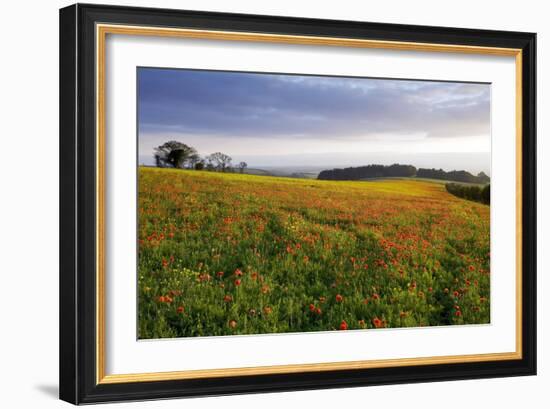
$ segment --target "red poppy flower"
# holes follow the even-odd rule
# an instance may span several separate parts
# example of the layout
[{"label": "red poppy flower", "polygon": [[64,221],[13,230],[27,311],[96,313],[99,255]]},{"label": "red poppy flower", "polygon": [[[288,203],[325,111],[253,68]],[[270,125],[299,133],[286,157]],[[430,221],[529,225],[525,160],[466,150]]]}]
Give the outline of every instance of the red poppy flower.
[{"label": "red poppy flower", "polygon": [[177,312],[181,314],[182,313],[184,312],[184,307],[182,306],[180,306],[177,308]]},{"label": "red poppy flower", "polygon": [[312,313],[315,309],[315,308],[314,304],[310,304],[309,307],[309,309]]},{"label": "red poppy flower", "polygon": [[217,277],[221,277],[219,278],[223,277],[224,273],[223,271],[220,271],[216,273]]},{"label": "red poppy flower", "polygon": [[271,314],[273,310],[272,309],[270,306],[265,306],[263,310],[266,315],[267,315]]},{"label": "red poppy flower", "polygon": [[469,266],[469,271],[474,271],[475,269],[476,268],[472,265]]},{"label": "red poppy flower", "polygon": [[342,302],[343,300],[343,296],[339,294],[337,294],[335,298],[336,300],[336,302]]},{"label": "red poppy flower", "polygon": [[315,310],[315,312],[317,315],[321,315],[322,313],[321,307],[320,309],[318,306]]},{"label": "red poppy flower", "polygon": [[232,301],[233,299],[231,295],[225,295],[223,299],[224,302],[228,303]]},{"label": "red poppy flower", "polygon": [[459,296],[459,292],[455,290],[453,293],[454,298],[455,297],[458,297]]},{"label": "red poppy flower", "polygon": [[375,317],[372,321],[373,325],[377,328],[379,328],[383,327],[383,321],[381,320],[377,317]]},{"label": "red poppy flower", "polygon": [[456,318],[457,317],[460,317],[462,314],[463,313],[459,310],[458,309],[455,313]]},{"label": "red poppy flower", "polygon": [[243,275],[243,273],[240,269],[236,269],[234,273],[235,276],[239,277]]},{"label": "red poppy flower", "polygon": [[240,286],[241,285],[241,281],[240,279],[236,279],[234,283],[235,283],[236,286]]},{"label": "red poppy flower", "polygon": [[344,319],[340,324],[339,329],[342,330],[346,330],[348,329],[348,325]]},{"label": "red poppy flower", "polygon": [[380,296],[376,293],[375,292],[372,296],[373,299],[375,300],[379,300],[380,298]]}]

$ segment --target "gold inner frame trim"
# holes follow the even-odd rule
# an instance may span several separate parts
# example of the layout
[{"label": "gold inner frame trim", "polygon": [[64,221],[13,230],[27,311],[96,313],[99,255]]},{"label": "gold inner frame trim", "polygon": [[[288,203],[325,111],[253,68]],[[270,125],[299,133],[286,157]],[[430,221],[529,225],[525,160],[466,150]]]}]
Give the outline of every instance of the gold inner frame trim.
[{"label": "gold inner frame trim", "polygon": [[[105,24],[96,24],[96,147],[97,151],[96,164],[96,221],[96,263],[96,383],[102,384],[212,378],[217,377],[243,376],[376,368],[512,360],[522,359],[522,141],[522,49],[443,44],[372,40],[311,36],[303,36],[242,32]],[[143,373],[121,374],[105,374],[105,367],[105,244],[105,89],[105,44],[107,34],[216,40],[327,46],[414,51],[458,53],[507,56],[514,56],[516,68],[516,265],[516,347],[514,352],[408,358],[284,365]]]}]

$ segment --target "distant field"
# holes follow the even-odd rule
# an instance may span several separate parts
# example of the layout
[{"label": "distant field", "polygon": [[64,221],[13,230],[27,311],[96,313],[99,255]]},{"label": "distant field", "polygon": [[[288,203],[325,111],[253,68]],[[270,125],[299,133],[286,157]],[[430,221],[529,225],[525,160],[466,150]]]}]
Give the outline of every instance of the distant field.
[{"label": "distant field", "polygon": [[290,177],[295,178],[316,179],[318,175],[318,172],[296,171],[285,169],[267,169],[249,168],[243,169],[243,173],[253,175],[271,176],[278,177]]},{"label": "distant field", "polygon": [[489,323],[489,206],[460,199],[446,192],[443,183],[413,179],[392,179],[372,181],[325,181],[240,174],[150,168],[140,167],[139,172],[139,259],[138,267],[139,303],[139,339],[152,338],[338,330]]},{"label": "distant field", "polygon": [[251,168],[247,168],[243,170],[245,174],[258,175],[266,176],[270,175],[269,171],[268,171],[261,169]]}]

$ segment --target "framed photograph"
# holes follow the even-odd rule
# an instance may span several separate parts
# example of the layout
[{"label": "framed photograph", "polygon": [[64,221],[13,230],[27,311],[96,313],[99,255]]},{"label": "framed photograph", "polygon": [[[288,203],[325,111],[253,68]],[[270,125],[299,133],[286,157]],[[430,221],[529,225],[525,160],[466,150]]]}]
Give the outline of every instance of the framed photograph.
[{"label": "framed photograph", "polygon": [[536,349],[535,34],[528,33],[91,5],[74,5],[60,10],[60,351],[60,399],[77,404],[97,402],[344,387],[536,374]]}]

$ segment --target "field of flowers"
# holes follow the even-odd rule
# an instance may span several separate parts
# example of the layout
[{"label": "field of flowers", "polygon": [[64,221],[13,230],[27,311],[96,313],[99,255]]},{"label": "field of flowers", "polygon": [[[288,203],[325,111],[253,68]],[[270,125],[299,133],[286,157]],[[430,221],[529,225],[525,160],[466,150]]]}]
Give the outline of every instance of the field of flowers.
[{"label": "field of flowers", "polygon": [[349,182],[296,179],[252,175],[141,167],[139,171],[139,192],[138,335],[140,339],[175,337],[365,329],[488,323],[490,318],[489,231],[489,206],[461,199],[447,193],[443,184],[411,179]]}]

